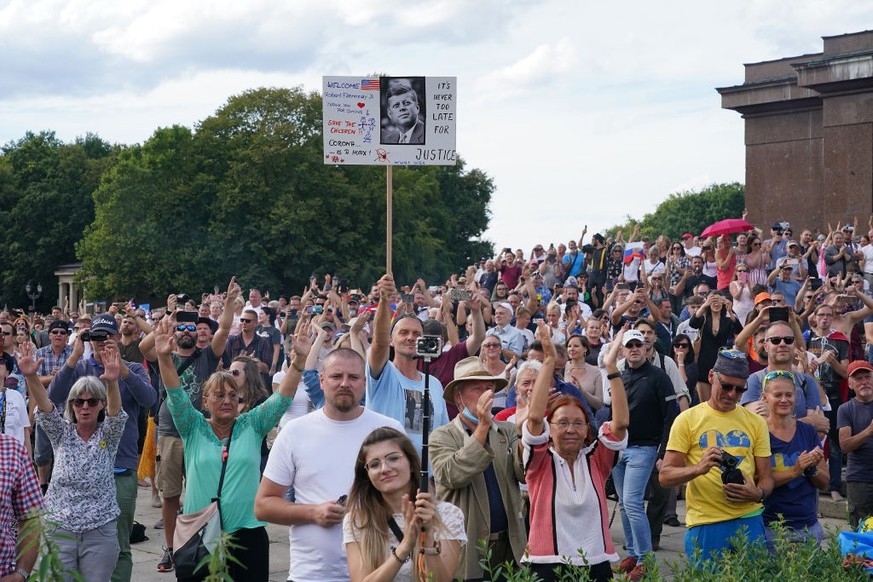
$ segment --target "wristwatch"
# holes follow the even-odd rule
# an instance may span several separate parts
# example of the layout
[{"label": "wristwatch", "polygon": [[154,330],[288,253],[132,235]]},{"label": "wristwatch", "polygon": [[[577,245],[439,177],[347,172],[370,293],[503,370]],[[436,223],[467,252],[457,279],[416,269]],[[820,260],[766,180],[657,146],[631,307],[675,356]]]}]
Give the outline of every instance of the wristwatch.
[{"label": "wristwatch", "polygon": [[20,567],[18,567],[14,572],[22,576],[24,580],[28,580],[30,575],[30,572]]}]

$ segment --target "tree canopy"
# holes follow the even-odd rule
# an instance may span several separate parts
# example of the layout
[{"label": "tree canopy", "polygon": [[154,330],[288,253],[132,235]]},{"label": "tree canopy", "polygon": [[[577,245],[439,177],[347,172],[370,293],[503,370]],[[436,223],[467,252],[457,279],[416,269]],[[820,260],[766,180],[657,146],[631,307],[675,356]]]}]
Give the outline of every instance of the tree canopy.
[{"label": "tree canopy", "polygon": [[0,245],[4,250],[4,263],[13,267],[0,270],[0,305],[19,306],[31,304],[25,290],[28,282],[35,288],[42,283],[44,294],[37,306],[50,306],[57,298],[54,273],[60,265],[76,262],[75,245],[94,216],[94,201],[92,197],[103,173],[112,163],[113,155],[119,149],[90,134],[66,144],[60,141],[52,131],[36,134],[28,132],[23,138],[5,145],[0,152],[0,222],[5,226],[0,233]]},{"label": "tree canopy", "polygon": [[[313,272],[338,276],[354,285],[370,285],[385,269],[385,168],[368,166],[332,166],[323,164],[320,95],[294,88],[252,90],[230,98],[224,106],[193,129],[178,126],[158,129],[144,144],[123,149],[94,192],[94,217],[77,248],[84,267],[81,274],[90,298],[162,297],[171,292],[196,292],[224,285],[234,273],[244,286],[298,291]],[[393,179],[393,270],[397,280],[412,282],[417,276],[440,280],[468,265],[474,257],[491,253],[491,244],[479,239],[487,226],[493,181],[478,169],[466,171],[462,161],[454,167],[395,167]]]},{"label": "tree canopy", "polygon": [[625,224],[616,226],[609,230],[613,234],[622,229],[627,236],[636,224],[640,224],[640,235],[654,238],[663,234],[676,241],[685,232],[700,234],[706,227],[717,221],[728,218],[741,218],[745,205],[744,185],[737,183],[727,184],[714,184],[700,191],[687,191],[670,194],[652,213],[645,214],[641,219],[635,219],[629,216]]}]

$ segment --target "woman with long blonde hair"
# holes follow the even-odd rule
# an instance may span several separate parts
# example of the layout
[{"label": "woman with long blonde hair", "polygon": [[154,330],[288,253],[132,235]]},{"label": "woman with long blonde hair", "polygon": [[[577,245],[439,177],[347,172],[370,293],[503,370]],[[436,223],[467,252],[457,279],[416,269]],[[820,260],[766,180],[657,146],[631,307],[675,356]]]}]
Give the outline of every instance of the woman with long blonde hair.
[{"label": "woman with long blonde hair", "polygon": [[421,469],[420,460],[411,440],[396,429],[384,427],[373,431],[363,442],[356,461],[354,481],[347,501],[348,510],[343,522],[343,534],[351,582],[432,580],[448,582],[452,580],[466,537],[463,514],[459,508],[447,502],[435,502],[431,493],[418,491],[418,480]]}]

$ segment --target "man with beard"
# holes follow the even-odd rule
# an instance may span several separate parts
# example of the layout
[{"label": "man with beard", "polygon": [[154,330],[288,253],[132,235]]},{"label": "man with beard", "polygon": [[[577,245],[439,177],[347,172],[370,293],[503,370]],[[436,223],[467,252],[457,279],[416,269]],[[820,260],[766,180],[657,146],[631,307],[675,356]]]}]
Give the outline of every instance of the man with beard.
[{"label": "man with beard", "polygon": [[[364,361],[359,354],[349,348],[340,348],[330,353],[324,360],[320,380],[325,400],[324,407],[286,423],[273,446],[255,501],[255,517],[260,520],[289,526],[290,558],[288,580],[317,580],[327,582],[347,581],[349,577],[343,543],[342,523],[345,511],[343,503],[353,483],[356,456],[363,440],[374,430],[381,427],[391,427],[403,432],[403,426],[395,419],[386,417],[360,405],[367,383]],[[305,332],[300,332],[295,339],[289,373],[301,374],[312,342]],[[294,490],[294,502],[285,499],[289,488]]]},{"label": "man with beard", "polygon": [[[176,516],[179,510],[184,468],[184,453],[182,441],[166,402],[166,391],[156,374],[161,401],[158,417],[158,435],[155,479],[162,501],[162,517],[166,546],[157,568],[160,572],[171,572],[174,567],[172,558]],[[204,349],[197,346],[198,338],[198,327],[205,320],[201,317],[198,323],[178,323],[174,332],[176,349],[172,355],[181,383],[196,410],[201,410],[202,385],[215,370],[224,351],[230,329],[233,322],[233,307],[228,307],[223,310],[217,330],[214,335],[210,346]],[[149,333],[139,345],[150,362],[156,362],[157,355],[154,349],[154,337]],[[242,291],[233,277],[228,287],[226,306],[233,306]]]}]

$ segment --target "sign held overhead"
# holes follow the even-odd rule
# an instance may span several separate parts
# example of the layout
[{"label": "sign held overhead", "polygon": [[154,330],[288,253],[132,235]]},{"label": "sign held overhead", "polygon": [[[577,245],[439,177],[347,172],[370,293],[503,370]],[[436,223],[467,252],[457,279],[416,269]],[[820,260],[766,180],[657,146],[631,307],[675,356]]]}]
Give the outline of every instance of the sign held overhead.
[{"label": "sign held overhead", "polygon": [[324,163],[329,164],[372,165],[453,165],[457,162],[456,143],[456,78],[411,76],[401,77],[323,77]]}]

